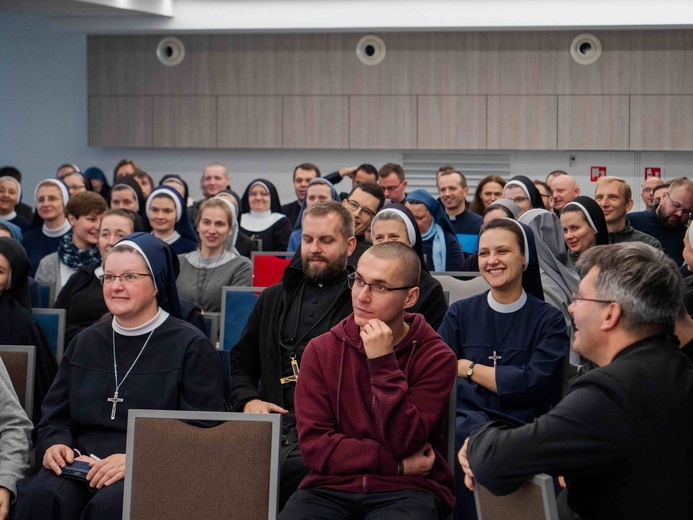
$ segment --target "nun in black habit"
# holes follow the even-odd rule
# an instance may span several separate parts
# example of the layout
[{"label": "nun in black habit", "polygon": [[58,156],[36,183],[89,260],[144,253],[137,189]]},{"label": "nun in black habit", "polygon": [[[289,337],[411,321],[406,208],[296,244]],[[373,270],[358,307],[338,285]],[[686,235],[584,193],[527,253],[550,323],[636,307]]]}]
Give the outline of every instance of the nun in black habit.
[{"label": "nun in black habit", "polygon": [[[37,474],[19,482],[15,519],[79,518],[83,519],[120,520],[122,513],[127,418],[129,409],[194,410],[226,411],[222,381],[222,369],[214,347],[198,329],[180,319],[181,310],[174,278],[173,254],[169,247],[148,233],[134,233],[120,241],[104,259],[104,299],[114,318],[90,327],[75,337],[62,360],[56,380],[44,402],[42,420],[38,426],[36,461],[43,466]],[[85,481],[64,478],[60,468],[76,459],[86,461],[91,467]]]},{"label": "nun in black habit", "polygon": [[0,237],[0,335],[4,344],[13,345],[34,345],[36,348],[34,380],[34,411],[32,419],[35,425],[39,421],[42,402],[57,372],[57,364],[53,355],[50,351],[43,333],[39,328],[32,315],[28,273],[31,268],[26,252],[21,244],[12,238]]}]

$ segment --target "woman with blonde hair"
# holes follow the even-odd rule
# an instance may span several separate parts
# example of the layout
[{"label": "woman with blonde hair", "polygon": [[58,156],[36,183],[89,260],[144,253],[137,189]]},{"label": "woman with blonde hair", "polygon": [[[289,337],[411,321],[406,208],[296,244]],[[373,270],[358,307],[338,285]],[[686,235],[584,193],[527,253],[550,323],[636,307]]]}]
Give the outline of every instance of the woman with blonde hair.
[{"label": "woman with blonde hair", "polygon": [[176,283],[181,298],[198,303],[204,311],[221,312],[221,286],[252,286],[252,265],[249,259],[238,254],[234,247],[231,251],[225,249],[228,240],[233,245],[238,234],[238,227],[232,208],[232,204],[223,198],[212,198],[201,204],[195,226],[200,240],[200,249],[179,256],[180,272]]}]

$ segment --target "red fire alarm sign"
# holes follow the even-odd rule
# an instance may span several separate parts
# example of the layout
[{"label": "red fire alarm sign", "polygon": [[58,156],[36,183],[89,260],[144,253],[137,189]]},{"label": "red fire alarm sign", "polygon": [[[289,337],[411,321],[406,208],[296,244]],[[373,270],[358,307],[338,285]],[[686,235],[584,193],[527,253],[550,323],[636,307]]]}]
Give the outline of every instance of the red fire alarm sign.
[{"label": "red fire alarm sign", "polygon": [[592,166],[591,169],[591,180],[592,182],[596,182],[600,177],[603,177],[607,175],[607,170],[606,166]]},{"label": "red fire alarm sign", "polygon": [[646,180],[650,178],[660,178],[661,180],[661,168],[659,167],[646,167],[644,171],[644,180]]}]

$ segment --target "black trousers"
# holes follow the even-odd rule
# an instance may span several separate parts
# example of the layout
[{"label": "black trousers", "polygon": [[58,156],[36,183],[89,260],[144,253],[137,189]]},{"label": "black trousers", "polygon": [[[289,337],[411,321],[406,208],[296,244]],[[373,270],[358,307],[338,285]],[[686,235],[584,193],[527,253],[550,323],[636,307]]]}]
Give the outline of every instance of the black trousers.
[{"label": "black trousers", "polygon": [[420,520],[438,520],[442,518],[441,502],[434,494],[423,491],[407,489],[398,491],[377,493],[352,493],[323,488],[317,488],[308,490],[300,490],[294,493],[279,516],[279,520]]}]

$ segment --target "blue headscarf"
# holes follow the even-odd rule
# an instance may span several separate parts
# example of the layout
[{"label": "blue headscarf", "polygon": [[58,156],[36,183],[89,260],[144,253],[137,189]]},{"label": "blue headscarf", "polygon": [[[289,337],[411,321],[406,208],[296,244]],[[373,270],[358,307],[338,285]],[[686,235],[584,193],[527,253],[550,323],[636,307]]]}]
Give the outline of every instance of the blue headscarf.
[{"label": "blue headscarf", "polygon": [[90,167],[85,170],[84,175],[87,179],[92,180],[98,180],[102,182],[102,186],[99,193],[106,201],[110,201],[110,193],[111,189],[104,172],[100,168],[96,167]]},{"label": "blue headscarf", "polygon": [[[164,185],[156,188],[152,191],[147,199],[146,206],[146,213],[148,214],[153,199],[158,196],[166,196],[172,199],[175,205],[176,211],[176,221],[174,228],[181,236],[198,244],[198,237],[196,232],[186,210],[186,204],[178,191],[171,186]],[[151,231],[151,227],[148,217],[146,221],[147,228]]]},{"label": "blue headscarf", "polygon": [[21,243],[22,241],[22,232],[20,227],[4,219],[0,219],[0,225],[5,226],[10,233],[12,238]]},{"label": "blue headscarf", "polygon": [[433,217],[434,221],[427,232],[421,236],[423,241],[433,239],[433,260],[435,271],[446,271],[447,255],[446,235],[451,236],[457,241],[456,233],[443,207],[426,190],[418,189],[407,195],[407,202],[416,201],[423,203]]},{"label": "blue headscarf", "polygon": [[[303,212],[305,211],[308,196],[306,191],[306,196],[303,202],[296,222],[292,234],[291,234],[287,251],[294,252],[298,249],[301,243],[302,223]],[[315,184],[322,184],[326,185],[330,188],[333,200],[341,203],[341,199],[333,184],[329,180],[319,177],[310,181],[307,188]]]},{"label": "blue headscarf", "polygon": [[156,297],[159,307],[178,319],[183,319],[176,284],[178,259],[172,249],[164,242],[148,233],[141,232],[128,235],[115,245],[128,245],[136,249],[144,258],[153,278],[157,291]]}]

